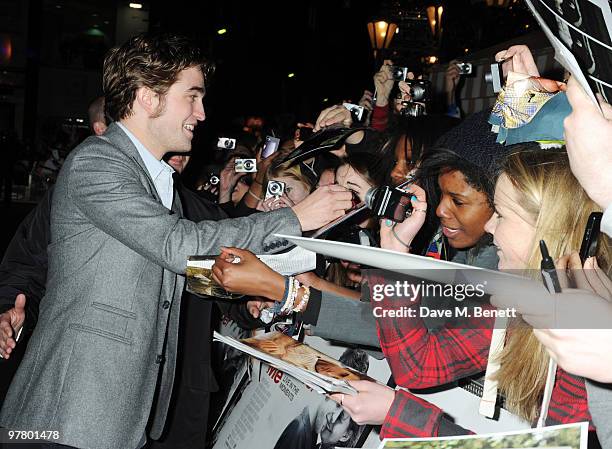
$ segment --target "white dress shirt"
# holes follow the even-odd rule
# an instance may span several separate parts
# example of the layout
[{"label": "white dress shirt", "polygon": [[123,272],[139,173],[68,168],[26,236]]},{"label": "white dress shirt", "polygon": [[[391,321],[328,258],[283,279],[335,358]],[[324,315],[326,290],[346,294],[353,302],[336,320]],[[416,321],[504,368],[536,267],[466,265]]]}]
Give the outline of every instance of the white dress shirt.
[{"label": "white dress shirt", "polygon": [[118,126],[125,132],[137,149],[154,183],[157,192],[163,204],[166,208],[171,209],[173,200],[173,180],[172,176],[174,172],[173,168],[163,160],[157,160],[135,136],[121,123],[117,122]]}]

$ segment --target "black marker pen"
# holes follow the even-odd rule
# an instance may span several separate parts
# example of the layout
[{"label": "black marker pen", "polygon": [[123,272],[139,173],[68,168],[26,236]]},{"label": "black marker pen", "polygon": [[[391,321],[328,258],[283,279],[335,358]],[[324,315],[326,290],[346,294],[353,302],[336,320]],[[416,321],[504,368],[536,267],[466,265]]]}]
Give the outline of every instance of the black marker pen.
[{"label": "black marker pen", "polygon": [[540,240],[539,244],[542,257],[541,264],[541,273],[545,287],[547,288],[550,293],[561,293],[561,288],[558,277],[556,271],[553,259],[549,255],[548,249],[544,240]]}]

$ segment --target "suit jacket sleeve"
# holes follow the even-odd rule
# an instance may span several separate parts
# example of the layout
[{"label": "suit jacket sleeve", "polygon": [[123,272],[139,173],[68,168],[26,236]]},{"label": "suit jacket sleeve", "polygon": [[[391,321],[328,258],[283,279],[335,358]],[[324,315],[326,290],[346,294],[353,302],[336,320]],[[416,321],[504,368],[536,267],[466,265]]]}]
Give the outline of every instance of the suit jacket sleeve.
[{"label": "suit jacket sleeve", "polygon": [[45,293],[48,261],[47,256],[47,248],[49,241],[49,223],[52,188],[45,195],[35,209],[20,224],[6,251],[0,267],[0,313],[14,307],[16,296],[21,293],[26,294],[26,319],[24,329],[26,333],[31,331],[37,322],[39,305],[41,300]]},{"label": "suit jacket sleeve", "polygon": [[[219,254],[221,246],[234,246],[248,249],[256,253],[269,253],[287,243],[275,237],[275,233],[301,235],[300,224],[292,210],[288,208],[242,218],[211,221],[192,222],[169,212],[154,196],[143,181],[143,170],[135,161],[109,143],[99,141],[83,151],[78,152],[64,169],[69,179],[65,184],[71,200],[83,217],[71,217],[72,220],[81,218],[153,262],[179,274],[184,273],[188,256],[193,255]],[[61,239],[71,237],[59,235],[53,238]]]}]

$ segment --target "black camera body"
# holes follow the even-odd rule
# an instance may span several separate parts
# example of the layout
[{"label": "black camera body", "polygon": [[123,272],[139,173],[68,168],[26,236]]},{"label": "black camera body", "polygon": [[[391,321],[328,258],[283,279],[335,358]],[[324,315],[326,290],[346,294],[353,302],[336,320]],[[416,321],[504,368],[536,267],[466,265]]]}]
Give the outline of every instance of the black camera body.
[{"label": "black camera body", "polygon": [[432,87],[431,81],[427,80],[419,79],[405,81],[409,87],[410,85],[410,94],[412,101],[425,102],[429,101],[431,99]]},{"label": "black camera body", "polygon": [[368,190],[365,197],[365,204],[374,214],[380,218],[386,218],[399,223],[404,221],[412,212],[411,194],[405,192],[396,188],[388,186],[383,186],[374,188]]},{"label": "black camera body", "polygon": [[455,63],[459,70],[459,74],[462,76],[468,76],[473,74],[473,65],[470,63],[464,62]]},{"label": "black camera body", "polygon": [[406,67],[395,66],[391,66],[391,70],[392,76],[395,81],[405,81],[407,77],[408,73],[408,68]]}]

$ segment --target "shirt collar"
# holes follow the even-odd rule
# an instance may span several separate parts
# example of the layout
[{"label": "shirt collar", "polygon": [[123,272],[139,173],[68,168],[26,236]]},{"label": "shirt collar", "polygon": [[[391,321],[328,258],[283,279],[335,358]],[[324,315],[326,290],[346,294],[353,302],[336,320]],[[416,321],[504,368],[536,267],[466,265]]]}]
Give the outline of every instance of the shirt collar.
[{"label": "shirt collar", "polygon": [[163,169],[171,174],[174,173],[174,169],[163,160],[157,160],[147,148],[121,123],[117,121],[117,124],[126,134],[135,146],[145,165],[153,181],[160,175]]}]

